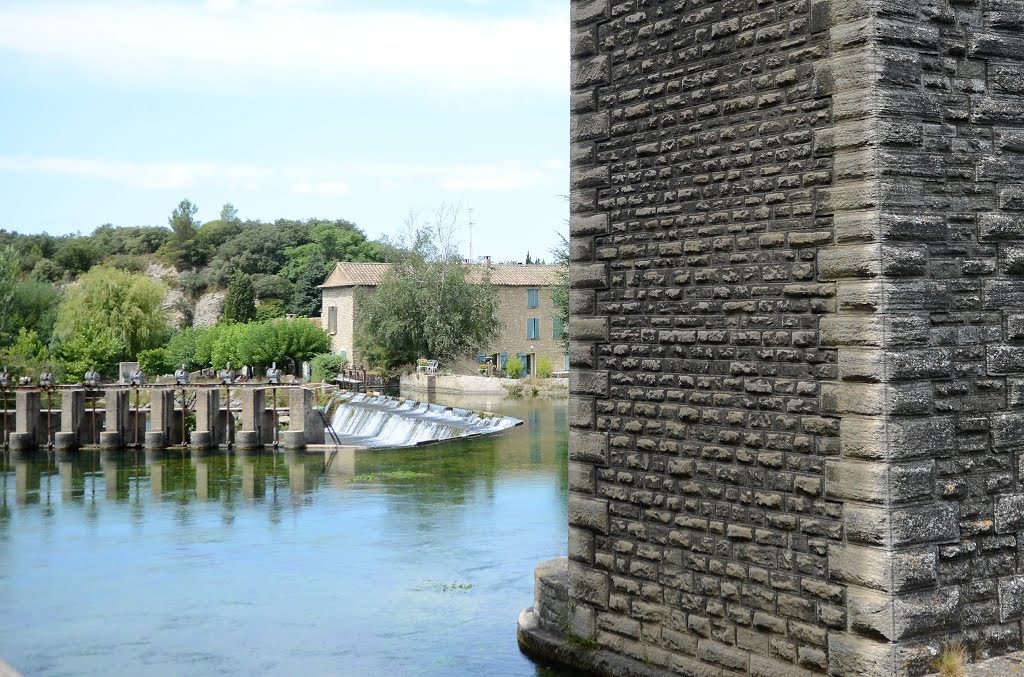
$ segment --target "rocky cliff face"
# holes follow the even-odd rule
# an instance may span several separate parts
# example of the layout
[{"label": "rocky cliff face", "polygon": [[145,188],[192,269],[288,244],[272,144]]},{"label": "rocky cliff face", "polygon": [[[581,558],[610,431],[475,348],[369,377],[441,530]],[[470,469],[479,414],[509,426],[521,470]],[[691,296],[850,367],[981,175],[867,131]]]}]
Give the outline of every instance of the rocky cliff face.
[{"label": "rocky cliff face", "polygon": [[170,266],[153,263],[147,267],[145,272],[147,276],[160,281],[169,288],[162,307],[168,314],[171,325],[179,327],[186,323],[186,318],[181,307],[187,304],[191,311],[191,325],[200,328],[210,327],[217,323],[221,316],[223,301],[226,295],[226,290],[209,291],[202,294],[194,304],[189,304],[186,296],[181,287],[182,272]]}]

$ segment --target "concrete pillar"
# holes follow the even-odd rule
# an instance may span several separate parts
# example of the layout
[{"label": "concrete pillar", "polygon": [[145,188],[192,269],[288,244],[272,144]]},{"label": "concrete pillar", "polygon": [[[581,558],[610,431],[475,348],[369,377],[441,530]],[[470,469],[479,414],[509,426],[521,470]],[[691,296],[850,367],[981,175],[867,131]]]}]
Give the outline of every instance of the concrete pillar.
[{"label": "concrete pillar", "polygon": [[15,451],[28,450],[36,447],[38,443],[38,428],[40,408],[40,393],[36,390],[16,390],[16,398],[15,431],[10,436],[10,448]]},{"label": "concrete pillar", "polygon": [[196,428],[191,435],[191,446],[195,449],[209,449],[217,445],[222,441],[223,425],[220,415],[220,395],[218,389],[213,388],[197,389],[196,404]]},{"label": "concrete pillar", "polygon": [[62,390],[61,397],[61,406],[60,429],[55,435],[54,444],[56,450],[67,451],[78,449],[82,442],[82,434],[87,428],[87,424],[85,404],[86,398],[84,390],[78,389]]},{"label": "concrete pillar", "polygon": [[245,388],[240,391],[241,397],[241,426],[236,436],[235,442],[238,449],[253,449],[263,446],[272,440],[272,434],[269,428],[265,428],[265,416],[267,389],[261,388]]},{"label": "concrete pillar", "polygon": [[286,449],[301,449],[310,444],[324,444],[324,424],[319,414],[315,409],[314,392],[305,388],[295,387],[289,389],[289,429],[281,434],[281,439]]},{"label": "concrete pillar", "polygon": [[175,411],[174,406],[175,390],[169,389],[151,389],[150,417],[149,428],[146,432],[144,440],[146,449],[157,449],[174,444],[180,443],[180,420]]},{"label": "concrete pillar", "polygon": [[119,449],[124,447],[128,439],[129,429],[129,391],[122,389],[111,388],[106,390],[105,396],[106,402],[106,411],[103,431],[100,434],[99,442],[102,449]]}]

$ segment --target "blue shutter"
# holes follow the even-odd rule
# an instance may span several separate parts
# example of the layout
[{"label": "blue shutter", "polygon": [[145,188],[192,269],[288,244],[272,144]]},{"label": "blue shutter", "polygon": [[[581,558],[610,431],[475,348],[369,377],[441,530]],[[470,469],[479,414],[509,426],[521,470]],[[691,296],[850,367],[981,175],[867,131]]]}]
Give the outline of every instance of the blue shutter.
[{"label": "blue shutter", "polygon": [[539,339],[539,318],[527,318],[527,339]]},{"label": "blue shutter", "polygon": [[539,290],[535,288],[531,288],[527,290],[528,294],[528,300],[527,304],[529,308],[534,308],[539,306]]},{"label": "blue shutter", "polygon": [[521,370],[519,376],[521,378],[528,376],[527,361],[528,357],[526,353],[517,353],[517,356],[520,361],[521,366]]},{"label": "blue shutter", "polygon": [[508,356],[508,352],[502,352],[499,357],[499,363],[497,366],[498,369],[504,371],[505,367]]}]

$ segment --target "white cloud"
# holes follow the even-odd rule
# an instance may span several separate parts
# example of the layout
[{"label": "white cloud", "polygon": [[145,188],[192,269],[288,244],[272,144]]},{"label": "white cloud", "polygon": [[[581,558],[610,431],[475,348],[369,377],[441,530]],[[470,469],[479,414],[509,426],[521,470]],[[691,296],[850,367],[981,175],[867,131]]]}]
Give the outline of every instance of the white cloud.
[{"label": "white cloud", "polygon": [[344,195],[350,193],[350,188],[346,182],[338,180],[339,181],[324,181],[311,183],[307,182],[294,184],[291,190],[295,193],[306,194],[329,195]]},{"label": "white cloud", "polygon": [[0,54],[24,58],[30,64],[70,69],[98,78],[133,84],[168,84],[176,86],[226,88],[280,85],[328,87],[341,91],[350,86],[407,87],[437,92],[492,90],[561,92],[567,90],[568,56],[567,18],[562,11],[514,18],[473,19],[422,11],[338,10],[315,0],[206,0],[206,4],[71,2],[64,0],[56,3],[4,4],[0,7]]},{"label": "white cloud", "polygon": [[138,162],[92,158],[22,156],[0,156],[0,172],[49,174],[103,180],[137,188],[160,190],[173,190],[211,184],[234,186],[248,192],[259,190],[286,190],[293,193],[313,195],[347,195],[354,181],[369,181],[380,189],[394,193],[426,183],[450,192],[462,193],[514,191],[529,188],[566,173],[563,168],[551,167],[546,163],[531,167],[516,163],[478,164],[394,164],[290,166],[279,168],[206,162]]},{"label": "white cloud", "polygon": [[123,161],[83,158],[53,157],[20,157],[0,156],[0,171],[19,173],[43,173],[106,180],[138,188],[155,189],[177,189],[190,187],[202,182],[214,180],[232,183],[244,183],[263,178],[271,174],[268,170],[248,165],[224,165],[213,163],[191,163],[183,162],[161,163],[140,163]]}]

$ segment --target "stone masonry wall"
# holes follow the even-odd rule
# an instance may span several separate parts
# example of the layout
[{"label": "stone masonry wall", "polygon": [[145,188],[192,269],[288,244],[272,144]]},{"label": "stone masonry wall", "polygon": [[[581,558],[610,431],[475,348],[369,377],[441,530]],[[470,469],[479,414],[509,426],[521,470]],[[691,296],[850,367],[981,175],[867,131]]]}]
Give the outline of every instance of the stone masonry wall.
[{"label": "stone masonry wall", "polygon": [[841,458],[826,463],[826,496],[844,500],[845,544],[830,547],[830,579],[847,587],[848,629],[829,635],[831,667],[836,674],[922,674],[945,639],[963,638],[974,654],[999,654],[1021,647],[1024,581],[1018,535],[1024,527],[1018,457],[1024,438],[1021,391],[1024,251],[1024,192],[1024,3],[1017,0],[856,0],[832,5],[832,60],[818,75],[815,94],[833,96],[835,128],[817,133],[815,153],[835,157],[835,185],[823,198],[818,212],[834,214],[836,237],[833,248],[818,257],[818,280],[837,282],[838,316],[827,321],[821,339],[839,350],[840,383],[823,390],[823,406],[841,417]]},{"label": "stone masonry wall", "polygon": [[715,2],[577,2],[573,3],[572,186],[572,429],[570,443],[570,596],[576,602],[570,628],[606,648],[683,673],[708,665],[744,673],[796,675],[827,668],[827,629],[846,625],[845,590],[828,579],[827,548],[843,539],[841,504],[823,496],[825,460],[838,454],[839,419],[822,413],[822,385],[837,379],[837,350],[821,346],[819,321],[835,311],[835,284],[817,281],[818,249],[834,240],[832,217],[816,214],[818,194],[832,183],[833,159],[814,153],[814,131],[832,122],[830,97],[813,92],[815,68],[829,56],[828,7],[824,2],[722,0]]},{"label": "stone masonry wall", "polygon": [[979,655],[1019,649],[1024,608],[1024,556],[1016,541],[1024,527],[1024,494],[1019,457],[1024,437],[1024,0],[572,0],[571,392],[568,631],[605,649],[680,674],[835,675],[922,675],[945,640],[962,637]]}]

